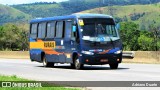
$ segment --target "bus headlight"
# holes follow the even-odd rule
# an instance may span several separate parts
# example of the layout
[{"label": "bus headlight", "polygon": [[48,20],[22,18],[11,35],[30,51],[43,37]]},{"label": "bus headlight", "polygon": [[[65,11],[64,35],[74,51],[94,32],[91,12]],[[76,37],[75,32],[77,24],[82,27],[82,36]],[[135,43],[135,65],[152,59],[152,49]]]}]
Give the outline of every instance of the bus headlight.
[{"label": "bus headlight", "polygon": [[114,52],[114,54],[119,54],[123,51],[121,50],[117,50],[119,51]]},{"label": "bus headlight", "polygon": [[83,54],[91,55],[95,55],[94,54],[93,52],[86,51],[82,51]]}]

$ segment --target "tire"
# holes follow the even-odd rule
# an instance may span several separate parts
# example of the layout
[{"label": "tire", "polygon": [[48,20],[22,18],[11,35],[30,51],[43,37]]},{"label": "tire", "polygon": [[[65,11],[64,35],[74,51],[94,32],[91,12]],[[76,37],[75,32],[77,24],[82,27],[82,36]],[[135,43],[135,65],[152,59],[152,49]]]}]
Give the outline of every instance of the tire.
[{"label": "tire", "polygon": [[109,64],[111,69],[117,69],[118,67],[118,63],[113,63]]},{"label": "tire", "polygon": [[75,69],[79,70],[83,68],[84,65],[80,63],[78,57],[76,57],[74,61],[74,65]]},{"label": "tire", "polygon": [[43,66],[46,67],[54,67],[54,63],[48,62],[47,61],[45,56],[43,56]]},{"label": "tire", "polygon": [[75,65],[71,63],[70,65],[73,70],[75,67]]},{"label": "tire", "polygon": [[31,62],[35,61],[37,60],[31,59],[30,58]]}]

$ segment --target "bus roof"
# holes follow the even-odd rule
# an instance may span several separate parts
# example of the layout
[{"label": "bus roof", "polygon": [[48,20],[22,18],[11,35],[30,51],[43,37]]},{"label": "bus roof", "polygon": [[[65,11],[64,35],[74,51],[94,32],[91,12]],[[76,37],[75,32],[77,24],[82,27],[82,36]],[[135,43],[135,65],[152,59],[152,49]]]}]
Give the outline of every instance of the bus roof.
[{"label": "bus roof", "polygon": [[30,24],[31,23],[35,23],[40,22],[50,21],[54,20],[52,21],[57,20],[62,20],[66,19],[79,18],[111,18],[113,17],[109,15],[99,14],[71,14],[73,15],[62,16],[58,16],[43,18],[39,18],[31,20]]}]

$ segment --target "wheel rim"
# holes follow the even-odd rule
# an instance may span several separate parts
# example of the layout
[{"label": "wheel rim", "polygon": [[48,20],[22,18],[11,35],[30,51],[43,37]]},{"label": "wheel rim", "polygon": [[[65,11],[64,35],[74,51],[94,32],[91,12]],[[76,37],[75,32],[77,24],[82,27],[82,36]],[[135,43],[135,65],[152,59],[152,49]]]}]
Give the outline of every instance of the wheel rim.
[{"label": "wheel rim", "polygon": [[75,67],[78,69],[80,66],[79,59],[76,59],[75,63]]},{"label": "wheel rim", "polygon": [[43,60],[43,66],[46,66],[47,64],[45,57]]}]

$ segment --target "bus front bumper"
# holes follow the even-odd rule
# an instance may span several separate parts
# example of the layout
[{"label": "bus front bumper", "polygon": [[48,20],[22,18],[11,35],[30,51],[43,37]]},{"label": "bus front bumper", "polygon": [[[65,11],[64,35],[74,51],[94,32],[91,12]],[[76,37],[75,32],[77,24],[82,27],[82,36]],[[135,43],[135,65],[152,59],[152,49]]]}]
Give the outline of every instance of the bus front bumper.
[{"label": "bus front bumper", "polygon": [[113,63],[121,63],[122,59],[122,53],[118,54],[102,54],[90,55],[82,54],[80,58],[80,60],[82,64],[95,65],[99,65]]}]

